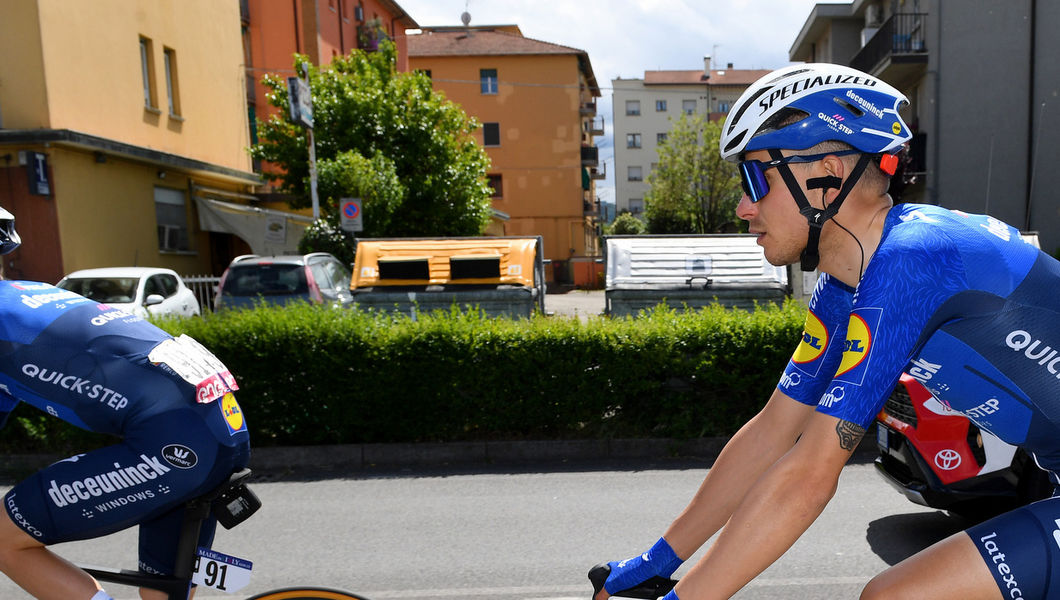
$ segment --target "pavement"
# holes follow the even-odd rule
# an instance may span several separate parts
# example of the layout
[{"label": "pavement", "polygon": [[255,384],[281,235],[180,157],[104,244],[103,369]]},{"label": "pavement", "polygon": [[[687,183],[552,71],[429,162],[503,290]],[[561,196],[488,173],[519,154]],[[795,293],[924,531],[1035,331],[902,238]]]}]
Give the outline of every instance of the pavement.
[{"label": "pavement", "polygon": [[558,286],[555,290],[550,289],[546,294],[545,301],[545,312],[551,316],[576,317],[584,321],[591,317],[603,315],[605,310],[605,292],[601,290],[592,290],[572,289]]}]

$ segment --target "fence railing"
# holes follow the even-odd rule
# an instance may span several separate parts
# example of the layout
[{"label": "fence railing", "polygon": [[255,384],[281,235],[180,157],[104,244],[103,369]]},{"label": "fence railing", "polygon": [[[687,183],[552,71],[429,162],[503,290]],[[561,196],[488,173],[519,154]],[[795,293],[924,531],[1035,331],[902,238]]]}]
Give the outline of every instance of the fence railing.
[{"label": "fence railing", "polygon": [[209,312],[213,310],[213,305],[218,285],[221,277],[204,275],[184,275],[182,278],[188,288],[192,290],[198,300],[202,312]]},{"label": "fence railing", "polygon": [[850,62],[850,66],[866,72],[871,72],[880,61],[889,56],[925,54],[927,50],[925,42],[924,23],[927,15],[923,13],[896,13],[887,20]]}]

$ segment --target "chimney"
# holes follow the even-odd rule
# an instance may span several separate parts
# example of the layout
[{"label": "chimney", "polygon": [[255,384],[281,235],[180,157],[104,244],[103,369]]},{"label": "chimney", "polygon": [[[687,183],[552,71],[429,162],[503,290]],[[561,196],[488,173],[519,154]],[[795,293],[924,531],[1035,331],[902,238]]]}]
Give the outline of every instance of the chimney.
[{"label": "chimney", "polygon": [[709,77],[711,72],[711,56],[707,55],[703,58],[704,64],[704,71],[706,76]]},{"label": "chimney", "polygon": [[733,62],[732,64],[731,62],[727,64],[727,68],[730,70],[734,69],[733,68]]}]

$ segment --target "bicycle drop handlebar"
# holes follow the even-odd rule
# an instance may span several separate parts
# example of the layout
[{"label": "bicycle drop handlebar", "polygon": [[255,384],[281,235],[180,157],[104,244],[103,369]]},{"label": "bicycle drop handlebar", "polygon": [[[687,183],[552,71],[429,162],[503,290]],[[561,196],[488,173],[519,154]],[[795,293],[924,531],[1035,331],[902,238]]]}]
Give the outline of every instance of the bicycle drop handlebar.
[{"label": "bicycle drop handlebar", "polygon": [[[649,600],[655,600],[669,593],[677,584],[677,580],[659,576],[655,576],[633,587],[613,593],[612,596]],[[610,565],[606,563],[601,563],[590,569],[588,576],[594,588],[593,597],[594,599],[603,587],[611,571]]]}]

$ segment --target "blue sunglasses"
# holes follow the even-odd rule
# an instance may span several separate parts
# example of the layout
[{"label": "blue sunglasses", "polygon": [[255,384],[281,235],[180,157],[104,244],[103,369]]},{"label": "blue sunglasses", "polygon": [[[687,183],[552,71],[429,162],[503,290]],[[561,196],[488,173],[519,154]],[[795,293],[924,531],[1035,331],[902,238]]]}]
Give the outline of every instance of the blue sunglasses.
[{"label": "blue sunglasses", "polygon": [[794,155],[764,162],[756,160],[741,161],[738,165],[743,191],[750,199],[755,204],[768,194],[770,189],[765,175],[766,170],[785,164],[815,162],[823,159],[828,156],[839,156],[862,153],[859,149],[808,155]]}]

